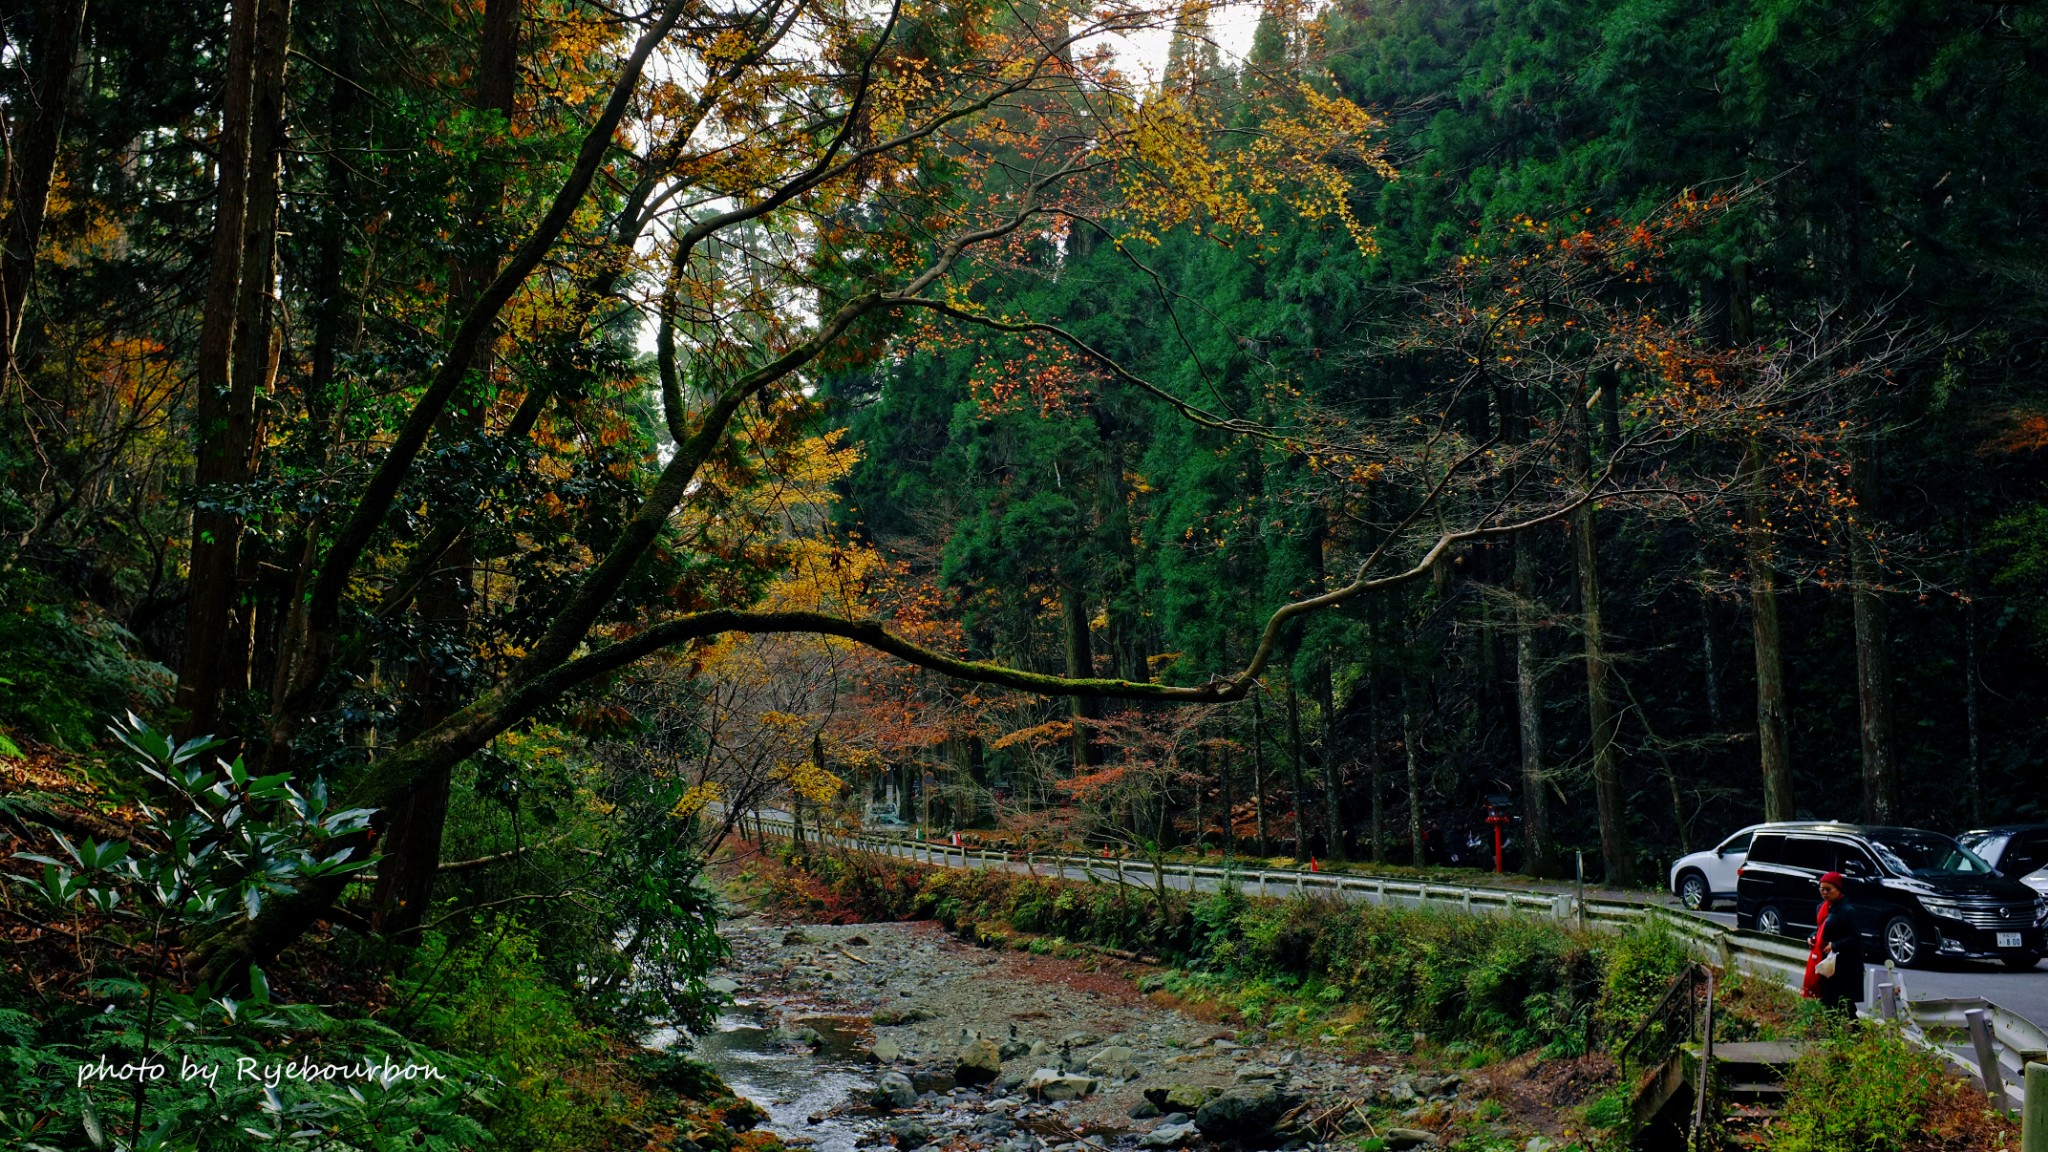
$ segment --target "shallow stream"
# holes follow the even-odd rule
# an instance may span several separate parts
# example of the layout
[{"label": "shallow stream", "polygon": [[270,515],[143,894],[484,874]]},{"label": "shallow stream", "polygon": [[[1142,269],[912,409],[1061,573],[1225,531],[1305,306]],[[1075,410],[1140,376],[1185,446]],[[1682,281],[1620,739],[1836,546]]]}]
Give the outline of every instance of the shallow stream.
[{"label": "shallow stream", "polygon": [[[716,1029],[697,1039],[692,1053],[713,1066],[734,1092],[762,1107],[770,1117],[765,1126],[788,1144],[826,1152],[853,1152],[862,1133],[859,1115],[842,1114],[841,1106],[864,1089],[873,1077],[858,1050],[859,1035],[845,1018],[821,1016],[793,1017],[787,1026],[814,1028],[822,1041],[813,1052],[777,1035],[775,1005],[743,999],[718,1021]],[[667,1048],[682,1039],[673,1029],[664,1029],[649,1039],[650,1047]]]}]

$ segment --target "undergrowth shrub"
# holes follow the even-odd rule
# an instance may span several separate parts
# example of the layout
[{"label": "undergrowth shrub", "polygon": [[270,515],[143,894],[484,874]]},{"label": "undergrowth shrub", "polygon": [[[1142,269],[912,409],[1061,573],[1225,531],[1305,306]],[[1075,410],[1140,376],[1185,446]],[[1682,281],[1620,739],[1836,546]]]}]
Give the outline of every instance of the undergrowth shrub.
[{"label": "undergrowth shrub", "polygon": [[1839,1025],[1833,1034],[1810,1048],[1795,1063],[1786,1081],[1787,1095],[1783,1109],[1766,1136],[1764,1146],[1774,1152],[1940,1152],[2016,1147],[2018,1134],[2008,1116],[1987,1106],[1986,1098],[1968,1082],[1948,1073],[1940,1056],[1907,1040],[1896,1025]]}]

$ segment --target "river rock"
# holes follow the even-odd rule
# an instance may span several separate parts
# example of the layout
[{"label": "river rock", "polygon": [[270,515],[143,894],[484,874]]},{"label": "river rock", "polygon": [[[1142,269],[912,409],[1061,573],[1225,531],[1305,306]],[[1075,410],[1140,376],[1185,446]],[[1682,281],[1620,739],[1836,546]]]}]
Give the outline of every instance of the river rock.
[{"label": "river rock", "polygon": [[1128,1118],[1136,1120],[1158,1119],[1162,1114],[1160,1108],[1149,1100],[1142,1100],[1127,1111]]},{"label": "river rock", "polygon": [[1143,1094],[1146,1099],[1164,1112],[1177,1112],[1194,1113],[1221,1093],[1220,1089],[1204,1086],[1175,1085],[1147,1088]]},{"label": "river rock", "polygon": [[704,982],[704,986],[707,991],[720,995],[731,995],[737,993],[740,987],[737,981],[727,977],[716,977]]},{"label": "river rock", "polygon": [[1196,1135],[1197,1129],[1191,1122],[1174,1125],[1161,1125],[1140,1138],[1137,1143],[1140,1148],[1149,1149],[1177,1149],[1191,1142]]},{"label": "river rock", "polygon": [[1053,1054],[1054,1048],[1045,1041],[1040,1040],[1031,1043],[1024,1054],[1034,1059],[1044,1059]]},{"label": "river rock", "polygon": [[1278,1069],[1270,1066],[1258,1064],[1248,1064],[1235,1069],[1232,1077],[1239,1082],[1276,1079],[1279,1074]]},{"label": "river rock", "polygon": [[870,1019],[873,1024],[879,1026],[892,1026],[911,1024],[931,1019],[930,1013],[918,1008],[881,1008],[872,1013]]},{"label": "river rock", "polygon": [[1124,1045],[1104,1047],[1088,1059],[1085,1069],[1092,1075],[1116,1081],[1129,1081],[1137,1076],[1134,1050]]},{"label": "river rock", "polygon": [[999,1055],[1005,1061],[1032,1054],[1032,1045],[1016,1039],[1011,1039],[999,1045]]},{"label": "river rock", "polygon": [[1436,1134],[1422,1129],[1395,1127],[1385,1131],[1383,1138],[1386,1148],[1395,1152],[1401,1150],[1422,1147],[1432,1147],[1439,1143],[1439,1138]]},{"label": "river rock", "polygon": [[877,1062],[892,1063],[902,1059],[904,1054],[902,1047],[894,1038],[885,1036],[876,1040],[871,1047],[871,1055]]},{"label": "river rock", "polygon": [[995,1044],[985,1039],[974,1039],[961,1048],[956,1059],[954,1074],[955,1082],[964,1085],[986,1084],[995,1080],[1002,1074],[1002,1058]]},{"label": "river rock", "polygon": [[878,1079],[876,1087],[871,1095],[871,1101],[877,1107],[886,1110],[907,1108],[915,1105],[918,1095],[909,1078],[900,1072],[890,1071],[885,1073]]},{"label": "river rock", "polygon": [[1050,1102],[1078,1100],[1094,1092],[1097,1086],[1096,1080],[1090,1076],[1065,1072],[1050,1068],[1036,1069],[1025,1081],[1022,1088],[1034,1099]]},{"label": "river rock", "polygon": [[1210,1139],[1237,1141],[1241,1143],[1257,1143],[1272,1135],[1275,1125],[1299,1102],[1268,1084],[1260,1083],[1231,1088],[1203,1105],[1196,1113],[1193,1124]]},{"label": "river rock", "polygon": [[786,946],[800,945],[811,942],[811,938],[800,928],[792,928],[783,935],[782,944]]},{"label": "river rock", "polygon": [[1065,1034],[1061,1037],[1059,1042],[1062,1047],[1073,1048],[1083,1048],[1100,1043],[1102,1038],[1098,1034],[1084,1031],[1076,1031]]},{"label": "river rock", "polygon": [[932,1131],[929,1126],[918,1120],[908,1117],[892,1121],[887,1125],[887,1129],[895,1141],[898,1148],[906,1150],[920,1148],[932,1141]]},{"label": "river rock", "polygon": [[1431,1097],[1455,1095],[1461,1080],[1457,1075],[1438,1076],[1430,1075],[1415,1076],[1413,1084],[1416,1095],[1424,1097]]}]

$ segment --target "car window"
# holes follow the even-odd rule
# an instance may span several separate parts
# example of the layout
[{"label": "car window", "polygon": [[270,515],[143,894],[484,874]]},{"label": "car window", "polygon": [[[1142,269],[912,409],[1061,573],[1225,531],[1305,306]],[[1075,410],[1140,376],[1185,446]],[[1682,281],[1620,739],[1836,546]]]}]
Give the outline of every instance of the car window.
[{"label": "car window", "polygon": [[2048,864],[2048,831],[2014,836],[2006,847],[2005,854],[1996,863],[2000,871],[2015,877],[2028,874]]},{"label": "car window", "polygon": [[1716,851],[1723,854],[1746,852],[1749,847],[1754,834],[1752,830],[1745,830],[1732,836],[1717,846]]},{"label": "car window", "polygon": [[1996,866],[2000,865],[2000,857],[2011,837],[2006,833],[1996,833],[1980,832],[1959,837],[1959,842],[1981,858]]},{"label": "car window", "polygon": [[1854,843],[1836,842],[1834,846],[1836,850],[1834,869],[1852,876],[1876,877],[1881,874],[1870,854]]},{"label": "car window", "polygon": [[1835,867],[1834,846],[1828,841],[1799,837],[1789,837],[1782,862],[1788,866],[1820,872],[1831,871]]},{"label": "car window", "polygon": [[1777,863],[1781,860],[1785,845],[1785,838],[1780,835],[1768,835],[1760,834],[1755,836],[1748,854],[1748,863]]},{"label": "car window", "polygon": [[1934,833],[1908,832],[1887,835],[1881,840],[1873,839],[1870,844],[1894,871],[1918,877],[1963,876],[1985,876],[1995,871],[1985,861],[1954,840]]}]

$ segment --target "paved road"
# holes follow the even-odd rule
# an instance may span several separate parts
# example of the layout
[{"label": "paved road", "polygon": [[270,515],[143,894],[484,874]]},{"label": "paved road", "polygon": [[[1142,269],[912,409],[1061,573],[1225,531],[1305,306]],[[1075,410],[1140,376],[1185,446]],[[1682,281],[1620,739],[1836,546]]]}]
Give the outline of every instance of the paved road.
[{"label": "paved road", "polygon": [[[2016,973],[1992,964],[1938,959],[1932,967],[1911,969],[1903,974],[1906,991],[1910,998],[1983,997],[2041,1026],[2048,1027],[2048,960],[2031,972]],[[1108,860],[1090,866],[1037,864],[1035,874],[1079,880],[1113,880],[1116,876],[1116,861]],[[1130,882],[1150,884],[1149,864],[1125,860],[1125,873]],[[1168,866],[1167,887],[1176,890],[1188,890],[1191,877]],[[1021,862],[989,863],[967,856],[964,862],[970,867],[1002,867],[1021,872],[1027,866]],[[1704,917],[1728,929],[1736,926],[1733,912],[1710,912]],[[1197,891],[1214,890],[1219,881],[1214,877],[1196,876],[1193,881]],[[1570,892],[1570,885],[1534,885],[1517,890]],[[1642,893],[1606,893],[1588,889],[1588,896],[1619,896],[1640,901]],[[1349,898],[1363,898],[1364,894],[1354,889],[1336,889]],[[934,842],[930,850],[941,855],[947,851],[944,845]],[[1676,900],[1666,898],[1664,904],[1677,910]],[[955,854],[950,861],[957,867],[963,858]],[[1882,965],[1869,965],[1881,973]]]},{"label": "paved road", "polygon": [[[2041,962],[2032,972],[2016,972],[1988,963],[1937,958],[1929,967],[1910,969],[1902,974],[1908,997],[1916,999],[1956,997],[1983,997],[2041,1026],[2048,1027],[2048,961]],[[1736,927],[1733,912],[1709,912],[1705,917],[1726,928]],[[1883,970],[1881,965],[1866,965],[1867,969]]]}]

